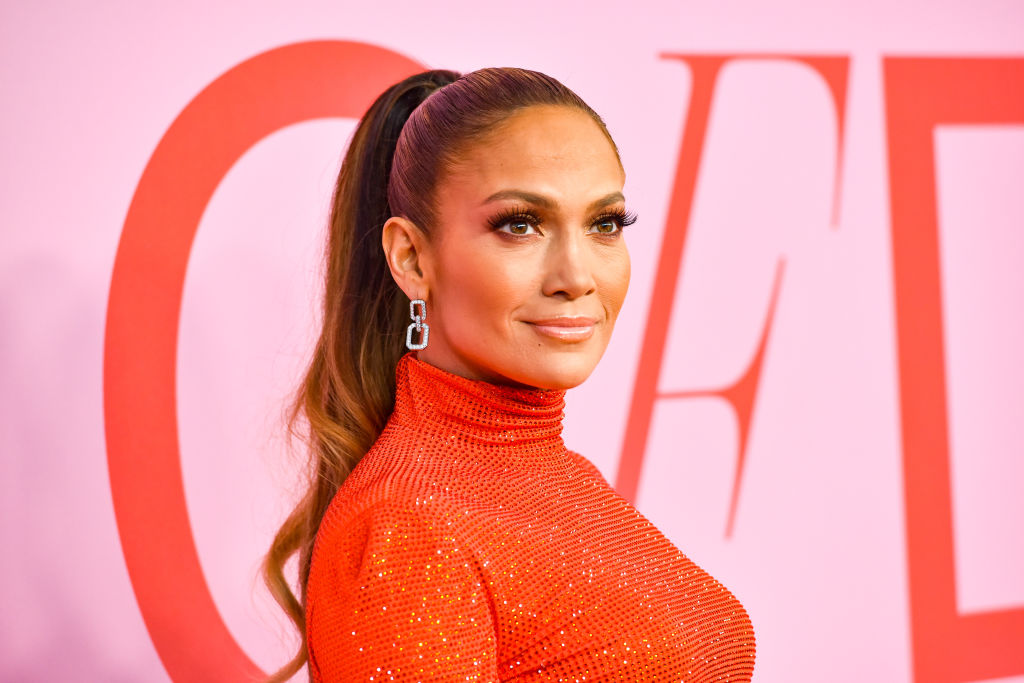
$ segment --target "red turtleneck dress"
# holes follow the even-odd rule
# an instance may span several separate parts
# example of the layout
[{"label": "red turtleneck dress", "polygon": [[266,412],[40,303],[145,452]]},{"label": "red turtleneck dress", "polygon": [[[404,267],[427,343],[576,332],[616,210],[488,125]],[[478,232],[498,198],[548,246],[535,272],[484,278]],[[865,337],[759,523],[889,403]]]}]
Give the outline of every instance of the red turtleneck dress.
[{"label": "red turtleneck dress", "polygon": [[307,587],[307,636],[314,681],[686,681],[750,681],[754,662],[754,635],[749,617],[734,595],[685,556],[646,519],[613,490],[589,461],[566,448],[561,438],[564,395],[562,391],[514,388],[465,379],[427,364],[409,352],[398,363],[396,407],[383,433],[344,483],[327,510],[317,534]]}]

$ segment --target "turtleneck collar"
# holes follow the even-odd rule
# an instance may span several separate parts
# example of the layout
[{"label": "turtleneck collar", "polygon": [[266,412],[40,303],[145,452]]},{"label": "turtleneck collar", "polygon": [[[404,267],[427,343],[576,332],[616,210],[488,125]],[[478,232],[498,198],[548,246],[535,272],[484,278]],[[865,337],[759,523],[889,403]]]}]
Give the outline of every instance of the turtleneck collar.
[{"label": "turtleneck collar", "polygon": [[454,437],[489,444],[529,444],[533,448],[564,448],[561,438],[565,391],[533,388],[520,388],[464,378],[420,360],[414,352],[407,352],[399,361],[396,371],[396,401],[392,419],[416,429],[445,432]]}]

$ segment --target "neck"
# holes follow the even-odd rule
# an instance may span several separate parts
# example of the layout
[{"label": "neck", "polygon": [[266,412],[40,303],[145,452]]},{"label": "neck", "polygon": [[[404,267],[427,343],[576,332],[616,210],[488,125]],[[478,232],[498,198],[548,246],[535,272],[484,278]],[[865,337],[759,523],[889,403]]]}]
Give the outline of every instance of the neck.
[{"label": "neck", "polygon": [[401,358],[396,371],[396,404],[392,419],[418,429],[444,432],[452,438],[486,444],[505,444],[528,447],[532,450],[553,448],[565,450],[561,438],[565,391],[501,385],[481,380],[465,378],[429,364],[411,352]]}]

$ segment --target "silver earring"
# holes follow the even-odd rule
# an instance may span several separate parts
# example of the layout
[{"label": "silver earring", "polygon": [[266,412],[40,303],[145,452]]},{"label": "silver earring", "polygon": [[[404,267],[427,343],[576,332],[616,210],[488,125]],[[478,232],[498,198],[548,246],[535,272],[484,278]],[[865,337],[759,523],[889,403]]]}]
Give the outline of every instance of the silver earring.
[{"label": "silver earring", "polygon": [[[413,322],[407,327],[406,344],[407,348],[411,350],[419,350],[427,347],[429,335],[429,325],[425,322],[426,314],[426,304],[424,300],[420,299],[410,300],[410,316]],[[419,332],[421,336],[421,340],[419,344],[413,343],[413,337],[414,331]],[[421,308],[417,314],[417,306]]]}]

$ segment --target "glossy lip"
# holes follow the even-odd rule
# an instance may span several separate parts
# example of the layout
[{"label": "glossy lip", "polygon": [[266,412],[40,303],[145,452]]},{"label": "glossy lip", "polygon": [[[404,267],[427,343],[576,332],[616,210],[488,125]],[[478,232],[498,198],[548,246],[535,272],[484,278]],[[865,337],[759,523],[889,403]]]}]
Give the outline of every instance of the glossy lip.
[{"label": "glossy lip", "polygon": [[585,316],[560,316],[551,318],[524,321],[540,334],[560,341],[573,342],[583,341],[593,336],[597,319]]}]

